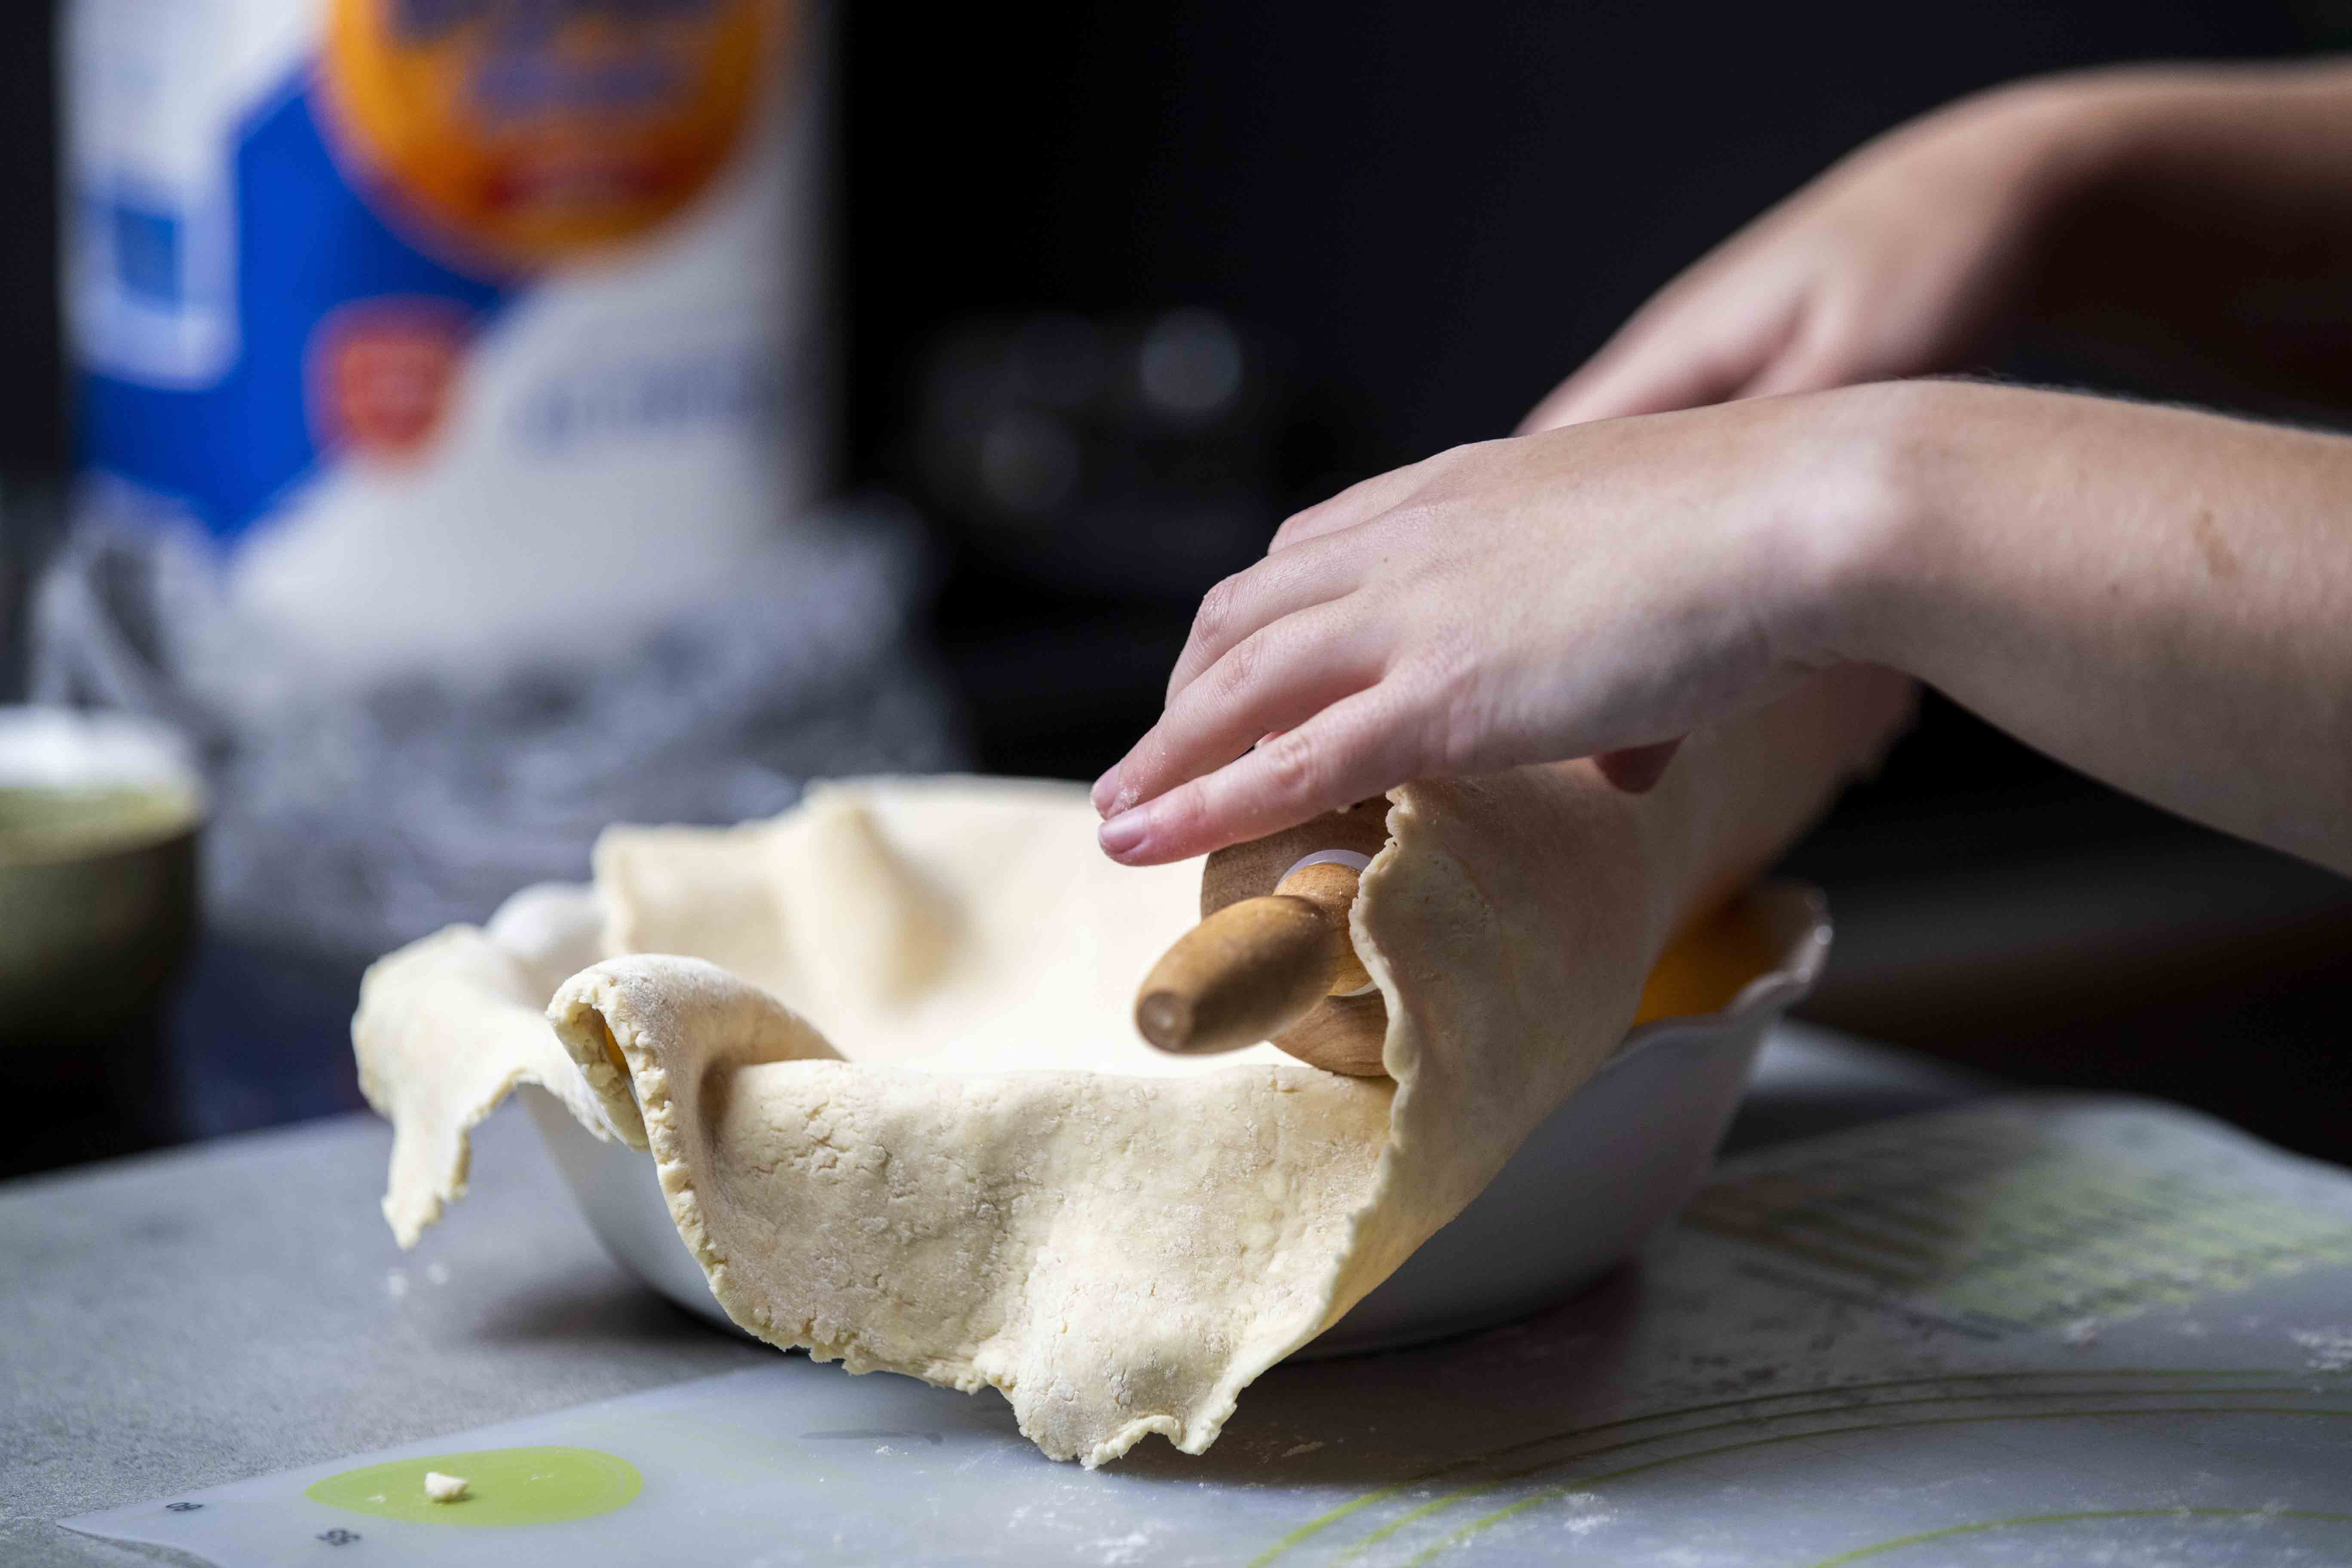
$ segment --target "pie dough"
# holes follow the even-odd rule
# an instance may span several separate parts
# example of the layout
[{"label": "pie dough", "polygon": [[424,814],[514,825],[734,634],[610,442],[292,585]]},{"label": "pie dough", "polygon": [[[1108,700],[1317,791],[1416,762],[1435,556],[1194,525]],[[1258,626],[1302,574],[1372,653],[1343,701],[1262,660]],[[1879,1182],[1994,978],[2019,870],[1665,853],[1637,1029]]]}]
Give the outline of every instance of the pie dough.
[{"label": "pie dough", "polygon": [[[650,1151],[677,1228],[733,1321],[772,1343],[961,1389],[1000,1388],[1045,1454],[1098,1466],[1155,1431],[1189,1454],[1212,1444],[1246,1384],[1336,1321],[1482,1189],[1535,1125],[1606,1058],[1633,1019],[1643,976],[1699,888],[1706,812],[1671,784],[1636,804],[1570,768],[1527,768],[1492,778],[1412,784],[1391,795],[1389,846],[1367,868],[1350,919],[1357,949],[1388,1003],[1387,1080],[1332,1076],[1262,1046],[1225,1058],[1170,1058],[1138,1040],[1129,1017],[1136,982],[1196,916],[1200,863],[1133,871],[1100,856],[1085,793],[1075,786],[969,778],[870,780],[821,787],[784,817],[728,829],[614,827],[595,852],[596,930],[562,920],[561,894],[520,894],[488,930],[455,927],[381,960],[365,979],[353,1031],[363,1089],[396,1129],[384,1214],[404,1247],[466,1187],[467,1131],[520,1083],[548,1089],[591,1131]],[[1819,804],[1824,779],[1760,831],[1749,864]]]}]

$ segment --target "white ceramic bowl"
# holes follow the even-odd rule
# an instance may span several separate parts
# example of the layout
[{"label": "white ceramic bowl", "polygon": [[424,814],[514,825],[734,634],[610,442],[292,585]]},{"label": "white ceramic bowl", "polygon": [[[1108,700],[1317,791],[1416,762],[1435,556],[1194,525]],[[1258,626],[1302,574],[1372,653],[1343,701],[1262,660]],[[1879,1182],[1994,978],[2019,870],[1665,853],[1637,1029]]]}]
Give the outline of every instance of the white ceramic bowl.
[{"label": "white ceramic bowl", "polygon": [[[1654,1228],[1673,1216],[1703,1182],[1769,1026],[1811,988],[1827,956],[1832,932],[1822,897],[1811,889],[1782,883],[1753,895],[1780,962],[1717,1015],[1660,1020],[1635,1029],[1606,1066],[1541,1123],[1482,1194],[1328,1331],[1297,1353],[1311,1358],[1395,1348],[1506,1323],[1570,1296],[1632,1254]],[[619,1143],[598,1141],[547,1094],[523,1097],[591,1227],[614,1258],[671,1300],[726,1328],[734,1329],[675,1230],[647,1157]]]}]

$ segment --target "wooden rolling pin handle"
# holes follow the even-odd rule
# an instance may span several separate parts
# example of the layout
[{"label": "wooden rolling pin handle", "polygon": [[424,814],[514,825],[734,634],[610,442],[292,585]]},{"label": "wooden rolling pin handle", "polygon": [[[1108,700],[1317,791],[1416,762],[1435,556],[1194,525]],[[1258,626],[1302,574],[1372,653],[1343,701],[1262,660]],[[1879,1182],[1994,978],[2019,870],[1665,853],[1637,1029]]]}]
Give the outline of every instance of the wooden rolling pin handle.
[{"label": "wooden rolling pin handle", "polygon": [[1349,925],[1349,913],[1360,888],[1360,868],[1343,862],[1319,861],[1295,868],[1276,886],[1276,896],[1295,897],[1314,904],[1323,913],[1336,935],[1338,962],[1328,980],[1324,995],[1348,995],[1363,990],[1371,984],[1370,974],[1356,955]]},{"label": "wooden rolling pin handle", "polygon": [[1281,1033],[1315,1010],[1328,996],[1354,994],[1370,983],[1354,952],[1347,923],[1360,873],[1345,864],[1320,863],[1299,868],[1283,879],[1273,895],[1239,900],[1208,916],[1171,948],[1143,983],[1135,1009],[1138,1030],[1154,1046],[1177,1054],[1208,1054],[1246,1047]]}]

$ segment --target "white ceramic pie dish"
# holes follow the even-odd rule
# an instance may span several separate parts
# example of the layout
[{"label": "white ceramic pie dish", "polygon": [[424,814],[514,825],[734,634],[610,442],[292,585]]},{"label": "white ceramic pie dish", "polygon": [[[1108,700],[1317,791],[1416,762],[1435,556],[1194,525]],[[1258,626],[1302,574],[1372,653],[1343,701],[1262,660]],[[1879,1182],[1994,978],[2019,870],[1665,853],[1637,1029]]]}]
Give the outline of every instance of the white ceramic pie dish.
[{"label": "white ceramic pie dish", "polygon": [[[1719,1013],[1637,1026],[1605,1067],[1540,1124],[1483,1193],[1328,1331],[1297,1353],[1312,1358],[1396,1348],[1507,1323],[1573,1294],[1628,1257],[1696,1191],[1739,1099],[1768,1027],[1812,988],[1828,953],[1832,930],[1821,895],[1807,887],[1777,883],[1751,895],[1779,961]],[[545,1142],[594,1234],[616,1261],[678,1305],[736,1332],[677,1233],[646,1155],[586,1131],[551,1095],[524,1095]]]}]

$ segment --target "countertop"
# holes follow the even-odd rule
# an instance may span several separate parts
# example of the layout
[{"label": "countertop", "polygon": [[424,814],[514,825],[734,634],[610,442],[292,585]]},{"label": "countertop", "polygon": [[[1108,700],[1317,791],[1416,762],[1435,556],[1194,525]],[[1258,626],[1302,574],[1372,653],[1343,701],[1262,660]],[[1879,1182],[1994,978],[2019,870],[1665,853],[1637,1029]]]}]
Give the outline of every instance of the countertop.
[{"label": "countertop", "polygon": [[[369,1115],[347,1116],[0,1185],[0,1562],[25,1565],[124,1563],[159,1559],[60,1530],[54,1520],[764,1363],[775,1352],[721,1335],[645,1289],[602,1254],[519,1108],[509,1107],[476,1131],[472,1193],[419,1256],[400,1254],[378,1216],[390,1131]],[[1957,1102],[1990,1086],[1937,1065],[1799,1025],[1772,1036],[1726,1148],[1748,1148]]]}]

